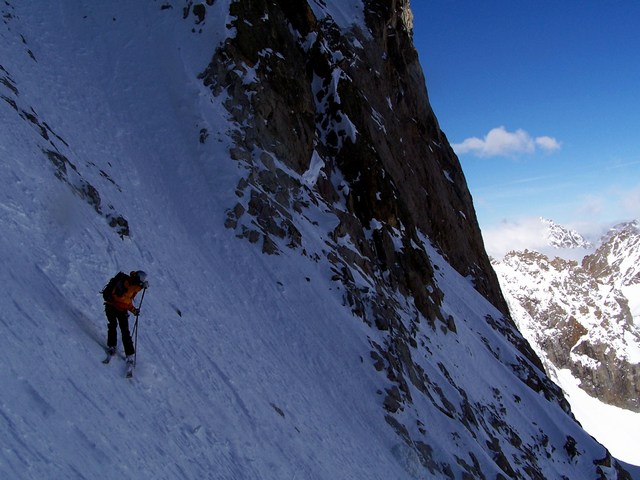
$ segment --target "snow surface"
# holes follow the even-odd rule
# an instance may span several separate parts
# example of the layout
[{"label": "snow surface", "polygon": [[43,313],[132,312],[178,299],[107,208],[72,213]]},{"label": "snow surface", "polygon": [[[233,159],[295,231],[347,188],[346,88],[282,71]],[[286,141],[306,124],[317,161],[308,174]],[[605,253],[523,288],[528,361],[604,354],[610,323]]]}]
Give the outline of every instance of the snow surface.
[{"label": "snow surface", "polygon": [[[196,78],[210,60],[205,54],[234,32],[226,27],[229,1],[217,0],[208,12],[205,26],[175,21],[179,9],[161,10],[157,2],[120,2],[116,10],[109,3],[52,1],[5,3],[0,42],[4,94],[16,85],[15,101],[21,110],[33,112],[39,123],[24,120],[7,100],[0,101],[0,177],[4,181],[0,196],[0,281],[1,385],[0,398],[1,478],[168,478],[264,479],[417,478],[418,462],[384,420],[379,392],[381,377],[369,363],[371,329],[344,308],[339,284],[332,282],[328,264],[315,263],[292,251],[270,257],[223,227],[226,207],[234,204],[236,184],[245,172],[228,158],[229,134],[235,127],[226,119],[222,96],[214,99]],[[486,378],[499,389],[520,393],[523,412],[515,409],[514,430],[529,432],[531,411],[536,414],[553,445],[562,445],[567,431],[583,435],[560,409],[516,381],[507,365],[514,353],[502,336],[479,319],[495,310],[432,249],[429,253],[439,267],[438,285],[445,294],[444,309],[458,320],[458,336],[445,336],[438,350],[464,347],[467,357],[452,360],[451,374],[470,387],[468,396],[488,404]],[[133,381],[123,379],[124,363],[118,358],[102,366],[106,324],[99,291],[114,272],[144,269],[151,279],[139,320],[137,370]],[[55,170],[42,151],[51,147],[68,157],[67,173],[72,183],[74,172],[100,189],[102,213],[112,210],[127,217],[132,235],[121,239],[96,210],[55,177]],[[429,429],[464,440],[466,429],[442,415],[429,419]],[[358,17],[360,2],[332,3],[345,18]],[[584,439],[585,458],[603,458],[605,449]],[[423,367],[436,379],[443,375],[425,356]],[[487,353],[486,338],[497,345],[495,355],[503,357],[502,364]],[[496,468],[491,458],[478,459],[484,472]],[[417,394],[418,410],[431,411],[428,402]],[[444,380],[440,386],[453,398],[459,393]],[[443,446],[434,445],[440,459],[453,455]],[[46,123],[52,129],[45,139],[37,126]],[[203,128],[210,135],[204,144],[197,140]],[[551,459],[546,466],[551,477],[556,471]],[[574,468],[589,468],[578,458]],[[315,167],[306,178],[313,184]]]},{"label": "snow surface", "polygon": [[[328,275],[305,262],[265,257],[251,245],[238,241],[221,226],[240,171],[217,160],[228,156],[224,110],[210,103],[210,94],[195,78],[209,60],[175,45],[193,46],[195,40],[188,27],[176,31],[174,15],[158,16],[158,4],[119,4],[117,17],[89,1],[82,16],[68,2],[22,5],[9,34],[3,31],[2,64],[20,87],[19,101],[37,106],[37,114],[74,148],[65,154],[91,179],[93,161],[111,167],[106,173],[115,181],[106,201],[125,213],[132,229],[131,239],[121,240],[92,209],[56,179],[33,142],[34,132],[5,102],[0,102],[1,114],[13,124],[0,132],[2,151],[1,177],[7,182],[2,192],[0,261],[3,354],[0,358],[2,451],[0,466],[3,478],[340,478],[346,471],[355,478],[401,478],[405,473],[391,452],[397,435],[383,423],[361,421],[381,414],[373,386],[374,371],[360,359],[369,349],[359,321],[334,321],[345,313]],[[102,365],[105,323],[99,291],[114,271],[146,269],[152,282],[140,315],[137,374],[132,383],[123,380],[123,362]],[[23,34],[38,62],[16,55]],[[219,28],[211,28],[196,41],[211,43],[222,40]],[[204,146],[193,140],[205,126],[214,138]],[[343,385],[348,382],[353,392],[345,397]],[[382,460],[374,464],[366,461],[371,455]],[[334,448],[319,448],[329,442]]]},{"label": "snow surface", "polygon": [[603,442],[615,457],[632,464],[638,464],[640,460],[640,414],[606,404],[590,396],[579,387],[579,382],[568,369],[558,370],[558,380],[572,406],[572,411],[582,426],[596,438]]}]

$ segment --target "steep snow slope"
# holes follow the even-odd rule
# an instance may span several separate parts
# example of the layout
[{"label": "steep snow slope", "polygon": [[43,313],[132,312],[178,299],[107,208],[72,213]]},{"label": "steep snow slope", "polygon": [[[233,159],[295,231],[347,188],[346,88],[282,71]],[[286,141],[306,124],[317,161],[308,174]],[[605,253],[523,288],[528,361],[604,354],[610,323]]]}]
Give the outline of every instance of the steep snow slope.
[{"label": "steep snow slope", "polygon": [[[0,48],[1,179],[0,318],[4,353],[0,356],[1,474],[3,478],[214,478],[218,479],[347,478],[419,478],[425,474],[417,458],[384,419],[382,390],[391,383],[370,366],[371,341],[383,342],[382,336],[351,315],[327,264],[312,261],[291,251],[268,257],[223,227],[225,209],[243,172],[228,157],[230,124],[224,110],[195,79],[212,47],[234,32],[226,29],[228,2],[216,1],[209,14],[216,22],[201,34],[192,32],[193,22],[175,22],[180,13],[154,2],[104,5],[63,2],[4,3]],[[426,431],[434,438],[433,459],[449,461],[455,479],[472,470],[492,478],[503,474],[485,448],[501,441],[484,433],[493,425],[514,443],[501,446],[511,457],[498,460],[507,471],[519,451],[549,456],[533,476],[576,478],[595,471],[593,459],[606,459],[606,451],[577,426],[558,404],[537,394],[507,366],[522,361],[511,342],[484,320],[501,316],[423,240],[438,272],[437,282],[444,294],[442,308],[455,322],[457,333],[421,326],[421,365],[432,380],[432,401],[414,391],[416,410],[402,413],[413,429]],[[151,281],[140,316],[137,373],[132,382],[123,380],[123,362],[101,365],[105,327],[99,290],[116,270],[146,269]],[[457,418],[453,406],[484,407],[486,417]],[[307,232],[308,241],[324,245],[323,223],[334,219],[318,217],[318,231]],[[615,479],[616,466],[603,461],[600,470]],[[197,141],[204,127],[212,138],[204,143]]]},{"label": "steep snow slope", "polygon": [[556,381],[562,386],[572,406],[572,410],[578,420],[586,430],[611,451],[617,458],[637,466],[640,462],[639,454],[640,442],[640,414],[604,403],[589,395],[580,387],[580,383],[571,373],[568,369],[557,371],[551,369],[550,375],[557,375]]},{"label": "steep snow slope", "polygon": [[[359,358],[368,350],[359,323],[348,321],[321,268],[283,258],[267,260],[222,228],[221,196],[232,195],[237,173],[220,160],[227,159],[224,114],[198,94],[198,83],[175,45],[194,46],[188,31],[174,31],[175,18],[158,15],[158,6],[119,8],[116,16],[92,7],[82,15],[62,1],[16,16],[10,25],[19,42],[22,27],[37,64],[16,48],[3,51],[3,66],[18,87],[16,100],[23,111],[32,109],[65,141],[52,140],[79,171],[110,195],[102,200],[126,215],[132,236],[121,240],[102,217],[54,177],[54,170],[40,150],[48,143],[5,102],[1,102],[3,118],[11,127],[3,130],[2,263],[2,331],[6,342],[1,362],[3,451],[0,463],[4,478],[103,478],[338,478],[346,472],[352,477],[401,476],[403,471],[389,452],[395,435],[381,422],[362,422],[379,412],[370,371]],[[121,362],[101,366],[104,323],[99,291],[113,271],[145,268],[152,279],[140,320],[137,376],[133,383],[124,382]],[[221,138],[206,148],[193,141],[203,124]],[[379,464],[365,460],[372,456],[385,459]]]}]

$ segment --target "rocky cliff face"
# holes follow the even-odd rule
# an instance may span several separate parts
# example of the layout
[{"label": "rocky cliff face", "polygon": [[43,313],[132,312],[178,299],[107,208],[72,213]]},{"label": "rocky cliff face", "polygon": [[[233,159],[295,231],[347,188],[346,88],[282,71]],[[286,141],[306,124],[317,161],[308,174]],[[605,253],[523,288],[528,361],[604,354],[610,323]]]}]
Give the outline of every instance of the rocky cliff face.
[{"label": "rocky cliff face", "polygon": [[637,353],[640,349],[640,338],[630,303],[639,281],[637,264],[640,259],[640,236],[637,222],[631,222],[613,228],[602,240],[595,253],[585,256],[581,264],[556,257],[552,261],[546,255],[529,251],[509,253],[502,261],[494,262],[514,315],[521,327],[531,333],[531,341],[550,363],[549,368],[568,369],[581,381],[581,387],[591,395],[607,403],[634,411],[640,411],[640,358]]},{"label": "rocky cliff face", "polygon": [[[362,310],[362,296],[353,286],[353,279],[345,272],[344,263],[356,264],[370,276],[386,274],[396,286],[414,297],[422,315],[434,321],[438,315],[424,288],[434,277],[428,262],[410,246],[420,232],[428,236],[461,274],[473,277],[477,289],[505,313],[505,303],[484,250],[473,207],[460,165],[440,128],[428,102],[422,71],[411,41],[410,11],[407,2],[366,2],[366,32],[353,27],[346,36],[329,17],[320,18],[306,2],[257,2],[232,3],[236,36],[220,49],[201,78],[218,95],[226,91],[228,110],[239,126],[233,155],[247,170],[246,180],[238,186],[238,204],[229,209],[228,226],[251,241],[262,243],[264,252],[276,253],[282,240],[292,248],[301,247],[303,234],[291,211],[303,216],[309,204],[320,206],[339,220],[330,232],[335,245],[327,245],[338,276],[349,289],[354,308]],[[339,246],[343,238],[350,238],[357,251]],[[371,322],[387,323],[386,315],[372,314]]]}]

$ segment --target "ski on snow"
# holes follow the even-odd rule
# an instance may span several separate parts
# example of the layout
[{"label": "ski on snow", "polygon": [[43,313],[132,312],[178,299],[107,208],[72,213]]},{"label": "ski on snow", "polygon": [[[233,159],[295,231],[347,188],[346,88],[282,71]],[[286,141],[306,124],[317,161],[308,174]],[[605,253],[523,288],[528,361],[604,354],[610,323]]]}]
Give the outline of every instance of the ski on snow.
[{"label": "ski on snow", "polygon": [[[129,362],[126,363],[125,378],[133,378],[134,367],[134,364]],[[106,365],[110,363],[112,358],[115,356],[115,353],[110,353],[108,351],[106,356],[102,361],[102,363]]]}]

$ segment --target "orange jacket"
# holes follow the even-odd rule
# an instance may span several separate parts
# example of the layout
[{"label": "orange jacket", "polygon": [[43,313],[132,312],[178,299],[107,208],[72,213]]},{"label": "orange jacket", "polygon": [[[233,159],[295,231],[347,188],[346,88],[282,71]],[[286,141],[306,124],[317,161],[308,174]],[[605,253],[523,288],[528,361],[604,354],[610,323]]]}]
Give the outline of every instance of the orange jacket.
[{"label": "orange jacket", "polygon": [[135,308],[133,304],[133,300],[135,296],[142,288],[140,285],[131,283],[127,280],[123,280],[123,284],[124,290],[122,294],[118,296],[117,292],[118,288],[114,288],[111,296],[111,300],[104,302],[120,310],[127,310],[131,312],[135,312]]}]

